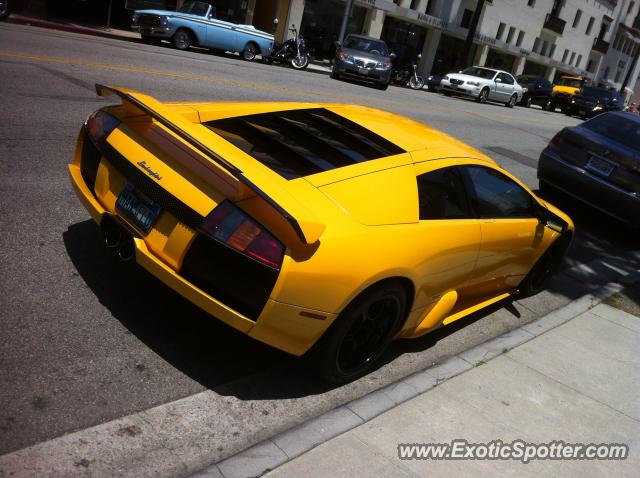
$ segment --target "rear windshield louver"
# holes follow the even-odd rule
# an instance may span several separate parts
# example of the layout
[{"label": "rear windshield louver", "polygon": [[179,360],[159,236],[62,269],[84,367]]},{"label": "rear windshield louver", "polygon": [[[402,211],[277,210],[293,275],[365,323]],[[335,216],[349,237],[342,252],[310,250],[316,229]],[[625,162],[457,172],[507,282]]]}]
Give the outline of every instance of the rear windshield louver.
[{"label": "rear windshield louver", "polygon": [[222,119],[204,123],[211,130],[285,178],[292,179],[405,152],[402,148],[354,122],[323,108],[285,111]]}]

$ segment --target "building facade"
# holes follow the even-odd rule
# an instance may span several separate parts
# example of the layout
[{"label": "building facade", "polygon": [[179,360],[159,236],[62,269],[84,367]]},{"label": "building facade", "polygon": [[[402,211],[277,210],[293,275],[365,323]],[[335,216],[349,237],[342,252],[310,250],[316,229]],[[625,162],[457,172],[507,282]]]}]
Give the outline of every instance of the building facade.
[{"label": "building facade", "polygon": [[[626,80],[628,97],[634,88],[640,71],[640,62],[634,60],[640,47],[640,0],[486,0],[475,34],[472,53],[475,64],[508,70],[516,75],[525,74],[540,75],[552,80],[561,75],[585,76],[595,83],[620,89]],[[422,74],[443,74],[458,69],[467,56],[464,45],[478,0],[355,0],[347,31],[382,38],[398,56],[398,64],[409,63],[422,53],[419,69]],[[297,25],[317,57],[330,58],[333,54],[347,0],[290,0],[286,16],[281,22]]]}]

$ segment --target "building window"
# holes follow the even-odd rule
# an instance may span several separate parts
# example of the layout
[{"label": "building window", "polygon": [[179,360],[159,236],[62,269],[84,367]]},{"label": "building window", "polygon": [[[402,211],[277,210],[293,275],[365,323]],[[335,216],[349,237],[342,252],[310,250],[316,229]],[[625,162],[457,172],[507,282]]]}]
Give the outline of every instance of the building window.
[{"label": "building window", "polygon": [[543,40],[541,46],[539,53],[543,56],[546,56],[549,43],[545,40]]},{"label": "building window", "polygon": [[595,19],[594,17],[591,17],[588,23],[586,31],[586,35],[590,35],[592,30],[592,29]]},{"label": "building window", "polygon": [[569,62],[570,66],[571,65],[574,63],[574,58],[575,60],[576,53],[572,51],[571,54]]},{"label": "building window", "polygon": [[582,60],[582,55],[580,55],[582,54],[578,55],[575,65],[578,69],[579,68]]},{"label": "building window", "polygon": [[435,0],[428,0],[427,3],[425,11],[425,14],[430,15],[432,15],[433,14],[434,6],[436,2]]},{"label": "building window", "polygon": [[507,43],[511,43],[513,40],[514,34],[515,36],[516,28],[514,27],[510,27],[509,30],[506,41]]},{"label": "building window", "polygon": [[578,9],[576,12],[573,23],[573,28],[576,28],[579,24],[581,18],[582,12],[582,10]]},{"label": "building window", "polygon": [[617,70],[616,73],[615,77],[614,82],[619,82],[622,72],[621,70]]},{"label": "building window", "polygon": [[505,23],[500,22],[497,32],[496,38],[499,40],[501,40],[505,29],[506,27]]},{"label": "building window", "polygon": [[421,0],[412,0],[410,5],[410,9],[415,10],[416,10],[420,1]]},{"label": "building window", "polygon": [[550,58],[552,58],[555,52],[556,46],[555,44],[551,44],[549,49],[548,56]]},{"label": "building window", "polygon": [[630,2],[627,12],[627,15],[629,15],[633,9],[634,7],[635,2],[631,1],[633,2]]},{"label": "building window", "polygon": [[516,44],[519,48],[522,44],[524,39],[525,33],[524,31],[520,30],[516,43]]},{"label": "building window", "polygon": [[528,0],[528,6],[533,8],[534,6],[535,8],[535,0]]},{"label": "building window", "polygon": [[569,53],[569,51],[570,50],[566,49],[565,50],[562,57],[562,63],[566,63],[567,57]]},{"label": "building window", "polygon": [[538,53],[538,52],[540,45],[541,41],[539,37],[536,37],[534,41],[533,48],[532,48],[534,52]]},{"label": "building window", "polygon": [[603,76],[606,79],[610,78],[609,77],[610,70],[610,66],[607,66],[605,69]]},{"label": "building window", "polygon": [[589,59],[586,69],[589,72],[594,73],[595,67],[595,62],[593,59]]},{"label": "building window", "polygon": [[463,28],[469,28],[471,21],[474,12],[473,11],[469,9],[465,9],[463,13],[460,25]]}]

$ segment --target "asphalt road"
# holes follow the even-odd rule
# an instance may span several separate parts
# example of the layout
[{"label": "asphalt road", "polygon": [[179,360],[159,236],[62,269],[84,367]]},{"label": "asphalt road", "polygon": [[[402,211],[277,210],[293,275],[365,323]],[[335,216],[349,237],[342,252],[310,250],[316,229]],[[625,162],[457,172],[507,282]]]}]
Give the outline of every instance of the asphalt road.
[{"label": "asphalt road", "polygon": [[[0,30],[0,245],[0,454],[208,389],[220,395],[220,457],[276,429],[285,428],[510,329],[540,314],[543,300],[496,309],[419,341],[395,343],[379,370],[352,384],[332,389],[317,382],[304,363],[241,335],[198,310],[136,266],[117,261],[102,245],[97,229],[74,195],[66,174],[66,164],[71,160],[76,135],[87,114],[112,101],[96,97],[93,86],[97,82],[139,90],[164,101],[319,101],[360,103],[395,111],[440,129],[488,153],[533,188],[537,187],[535,169],[539,153],[558,130],[579,120],[533,108],[508,108],[393,87],[385,92],[354,84],[334,81],[324,74],[244,62],[234,57],[83,36],[3,23]],[[608,219],[559,196],[552,198],[576,219],[579,232],[566,268],[608,254],[623,257],[639,249],[634,237]],[[557,280],[553,297],[570,298]]]}]

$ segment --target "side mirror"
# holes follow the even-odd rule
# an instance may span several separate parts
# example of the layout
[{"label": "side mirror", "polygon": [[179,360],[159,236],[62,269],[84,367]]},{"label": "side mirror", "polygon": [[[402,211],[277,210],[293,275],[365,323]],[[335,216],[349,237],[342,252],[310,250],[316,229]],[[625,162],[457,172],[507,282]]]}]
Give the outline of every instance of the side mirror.
[{"label": "side mirror", "polygon": [[417,55],[418,60],[420,60],[422,58],[422,54],[421,53]]},{"label": "side mirror", "polygon": [[397,57],[397,55],[395,53],[391,52],[389,56],[391,60],[395,60]]},{"label": "side mirror", "polygon": [[562,233],[566,232],[568,225],[564,220],[554,214],[545,207],[539,204],[535,204],[533,213],[535,218],[542,224],[555,232]]},{"label": "side mirror", "polygon": [[502,79],[498,78],[496,78],[495,81],[497,83],[502,83]]},{"label": "side mirror", "polygon": [[458,72],[458,74],[462,74],[462,70],[458,70],[457,74]]}]

